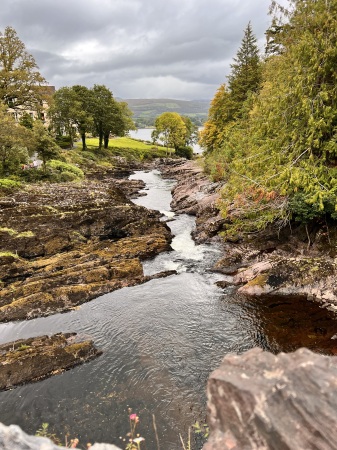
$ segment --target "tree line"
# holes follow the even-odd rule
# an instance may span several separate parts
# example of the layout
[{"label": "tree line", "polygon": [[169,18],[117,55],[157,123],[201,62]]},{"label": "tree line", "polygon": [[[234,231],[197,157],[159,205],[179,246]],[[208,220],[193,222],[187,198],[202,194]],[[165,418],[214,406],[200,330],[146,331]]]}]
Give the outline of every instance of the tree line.
[{"label": "tree line", "polygon": [[242,235],[262,230],[271,223],[279,229],[294,221],[304,224],[308,233],[308,223],[325,223],[337,220],[337,0],[289,0],[287,8],[273,2],[271,6],[272,23],[266,34],[266,54],[261,56],[250,23],[246,29],[241,45],[231,66],[231,72],[226,83],[220,86],[212,101],[207,122],[201,137],[201,144],[205,148],[207,169],[214,179],[225,182],[221,195],[221,210],[229,220],[227,235]]},{"label": "tree line", "polygon": [[[105,85],[95,85],[91,89],[81,85],[59,88],[52,97],[45,87],[47,83],[39,71],[33,56],[28,53],[23,42],[19,38],[15,30],[11,27],[6,27],[5,31],[0,33],[0,171],[3,175],[16,173],[22,164],[27,162],[29,156],[36,152],[43,162],[44,169],[48,160],[57,157],[59,148],[57,144],[66,135],[70,147],[74,146],[74,139],[78,132],[81,137],[82,148],[86,150],[86,135],[90,133],[99,138],[99,149],[108,147],[110,135],[123,136],[130,130],[134,128],[132,114],[126,103],[117,101],[110,90]],[[46,114],[45,105],[49,104],[47,114],[49,126],[44,126],[41,118]],[[19,124],[15,119],[19,116]]]}]

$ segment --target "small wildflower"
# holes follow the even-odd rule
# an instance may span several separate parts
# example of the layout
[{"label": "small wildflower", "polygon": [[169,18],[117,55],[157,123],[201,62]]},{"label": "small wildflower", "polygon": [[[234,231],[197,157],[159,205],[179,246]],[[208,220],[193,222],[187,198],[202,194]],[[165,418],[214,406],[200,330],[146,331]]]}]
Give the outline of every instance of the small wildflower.
[{"label": "small wildflower", "polygon": [[136,421],[137,417],[137,414],[134,413],[129,416],[130,420],[134,421],[132,420]]},{"label": "small wildflower", "polygon": [[71,440],[71,444],[70,448],[76,448],[78,443],[79,443],[79,441],[76,437],[75,439]]},{"label": "small wildflower", "polygon": [[138,438],[133,439],[133,442],[138,443],[143,442],[141,441],[145,441],[145,438],[141,437],[136,437]]}]

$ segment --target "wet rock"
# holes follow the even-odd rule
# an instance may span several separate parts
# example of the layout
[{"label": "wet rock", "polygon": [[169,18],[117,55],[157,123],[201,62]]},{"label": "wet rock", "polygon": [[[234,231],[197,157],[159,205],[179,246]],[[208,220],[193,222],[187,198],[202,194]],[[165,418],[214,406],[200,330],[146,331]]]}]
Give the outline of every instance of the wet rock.
[{"label": "wet rock", "polygon": [[337,419],[337,393],[336,388],[337,366],[337,358],[316,354],[302,348],[293,353],[274,355],[256,348],[241,355],[230,354],[225,357],[220,367],[211,374],[207,387],[210,436],[202,450],[261,450],[266,449],[311,450],[326,450],[337,449],[336,437]]},{"label": "wet rock", "polygon": [[173,275],[177,275],[179,273],[175,270],[166,270],[168,271],[164,271],[156,273],[152,275],[146,276],[144,278],[145,281],[149,281],[153,279],[165,278]]},{"label": "wet rock", "polygon": [[74,333],[69,333],[63,334],[61,333],[50,336],[43,336],[20,340],[0,345],[0,390],[12,388],[14,386],[28,382],[42,379],[54,374],[59,373],[72,367],[99,356],[102,352],[95,348],[91,340],[84,340],[80,338]]},{"label": "wet rock", "polygon": [[215,285],[223,289],[231,285],[232,284],[228,282],[230,281],[223,280],[219,280],[221,281],[218,281],[214,284],[217,284]]},{"label": "wet rock", "polygon": [[[159,253],[170,249],[171,233],[166,224],[160,221],[161,214],[133,204],[120,189],[127,191],[128,180],[117,181],[105,178],[104,182],[86,181],[81,184],[58,184],[32,185],[14,194],[15,198],[10,207],[0,210],[0,249],[2,253],[0,269],[0,321],[7,321],[33,318],[68,310],[91,299],[119,288],[145,282],[141,260],[153,257]],[[130,182],[130,192],[135,192],[135,183]]]},{"label": "wet rock", "polygon": [[302,297],[330,304],[337,305],[337,287],[336,283],[337,275],[337,266],[335,262],[322,258],[275,258],[256,263],[234,276],[233,280],[235,284],[247,283],[237,291],[248,296],[271,296],[290,297],[295,296]]},{"label": "wet rock", "polygon": [[[46,438],[42,437],[30,436],[23,432],[20,427],[14,425],[6,426],[0,423],[0,448],[3,450],[61,450],[65,448],[56,445]],[[121,450],[114,445],[110,444],[99,444],[95,443],[91,448],[91,450]]]}]

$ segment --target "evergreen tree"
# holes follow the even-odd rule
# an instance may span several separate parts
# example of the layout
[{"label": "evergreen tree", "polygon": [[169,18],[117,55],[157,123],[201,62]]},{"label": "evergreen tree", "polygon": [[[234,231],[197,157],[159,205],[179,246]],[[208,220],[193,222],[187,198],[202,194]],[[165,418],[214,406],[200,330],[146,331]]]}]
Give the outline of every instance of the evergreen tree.
[{"label": "evergreen tree", "polygon": [[212,165],[210,172],[219,174],[213,167],[221,166],[220,176],[228,181],[222,193],[222,211],[231,219],[231,232],[255,231],[264,228],[269,222],[281,227],[292,220],[300,221],[306,226],[311,221],[337,219],[337,41],[337,0],[290,0],[290,9],[279,8],[286,14],[277,32],[277,49],[268,57],[264,65],[262,87],[255,96],[248,96],[238,118],[225,126],[225,132],[216,125],[213,134],[222,133],[221,148],[208,157],[208,165]]},{"label": "evergreen tree", "polygon": [[257,40],[252,30],[250,22],[245,29],[243,38],[239,49],[233,63],[231,65],[231,73],[228,77],[228,85],[231,95],[232,100],[236,103],[238,116],[240,114],[241,105],[248,97],[249,92],[257,92],[261,83],[261,64],[259,54],[259,50],[257,44]]},{"label": "evergreen tree", "polygon": [[250,22],[245,31],[241,46],[231,67],[232,71],[228,78],[228,87],[224,84],[219,87],[211,103],[207,120],[200,136],[200,145],[208,152],[212,152],[219,151],[227,138],[228,130],[232,125],[233,121],[243,116],[247,111],[247,105],[244,103],[250,100],[251,95],[259,90],[262,79],[262,65],[260,61],[256,38],[253,33]]}]

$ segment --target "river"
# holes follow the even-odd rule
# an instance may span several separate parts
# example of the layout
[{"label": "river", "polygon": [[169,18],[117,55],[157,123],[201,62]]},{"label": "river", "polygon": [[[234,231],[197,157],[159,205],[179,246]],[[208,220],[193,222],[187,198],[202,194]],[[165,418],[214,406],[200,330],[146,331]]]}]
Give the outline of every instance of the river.
[{"label": "river", "polygon": [[158,172],[136,172],[132,177],[146,181],[146,195],[135,200],[136,203],[162,211],[174,235],[171,250],[144,264],[144,273],[151,274],[162,270],[175,269],[179,274],[153,280],[142,285],[122,289],[102,296],[70,312],[37,319],[0,325],[0,342],[8,342],[15,339],[58,332],[74,332],[90,337],[103,352],[102,356],[81,366],[39,382],[28,384],[0,394],[0,421],[6,424],[16,423],[29,433],[33,433],[46,421],[52,431],[61,436],[69,431],[71,437],[79,437],[81,443],[92,442],[110,442],[123,447],[119,437],[124,437],[128,429],[128,407],[140,416],[139,432],[146,438],[146,450],[156,450],[152,421],[153,413],[156,420],[161,447],[166,450],[180,450],[179,432],[186,438],[188,427],[197,420],[205,420],[205,387],[208,376],[227,352],[241,352],[257,345],[267,349],[273,344],[266,334],[263,324],[263,309],[258,309],[255,303],[235,296],[230,288],[224,291],[214,284],[225,276],[210,272],[210,267],[220,256],[220,249],[213,245],[196,245],[189,235],[194,225],[194,218],[186,215],[175,216],[170,208],[172,180],[162,179]]}]

